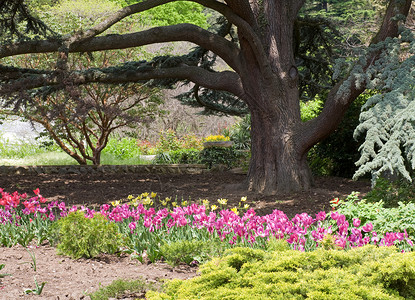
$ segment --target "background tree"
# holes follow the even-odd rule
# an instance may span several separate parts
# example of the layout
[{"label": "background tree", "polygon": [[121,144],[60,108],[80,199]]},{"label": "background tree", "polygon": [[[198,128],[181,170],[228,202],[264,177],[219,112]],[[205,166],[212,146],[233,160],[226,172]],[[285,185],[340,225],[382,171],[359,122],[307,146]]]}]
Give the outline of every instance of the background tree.
[{"label": "background tree", "polygon": [[[371,40],[369,51],[360,54],[354,62],[354,67],[347,70],[336,69],[337,82],[327,95],[324,107],[318,117],[305,123],[300,120],[300,108],[299,70],[295,60],[295,28],[304,0],[266,0],[262,1],[234,0],[217,1],[213,0],[192,0],[224,16],[221,26],[210,31],[191,24],[182,24],[152,28],[142,31],[119,35],[102,35],[106,30],[126,17],[172,1],[166,0],[147,0],[135,3],[116,12],[94,27],[61,38],[19,42],[0,47],[0,58],[27,53],[58,52],[57,70],[19,69],[1,66],[1,94],[24,94],[33,89],[61,84],[83,85],[91,82],[112,83],[134,82],[158,79],[166,86],[172,83],[171,78],[190,81],[203,88],[227,92],[241,99],[247,106],[251,114],[252,157],[248,173],[248,189],[264,193],[291,192],[309,188],[313,181],[307,162],[307,152],[311,147],[334,131],[350,105],[367,87],[366,73],[382,56],[388,38],[399,37],[399,24],[409,12],[411,1],[390,0],[378,31]],[[138,60],[109,68],[71,71],[67,69],[68,54],[75,52],[101,51],[112,49],[123,49],[156,43],[182,40],[192,42],[202,47],[186,56],[174,57],[158,57],[148,62]],[[230,67],[226,70],[216,70],[210,62],[217,55]]]}]

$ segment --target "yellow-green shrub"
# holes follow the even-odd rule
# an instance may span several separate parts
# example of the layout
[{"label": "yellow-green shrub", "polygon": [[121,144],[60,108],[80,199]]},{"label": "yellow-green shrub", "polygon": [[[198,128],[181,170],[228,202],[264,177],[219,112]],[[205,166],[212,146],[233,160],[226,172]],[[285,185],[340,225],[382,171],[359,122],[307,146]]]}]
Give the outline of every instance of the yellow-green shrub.
[{"label": "yellow-green shrub", "polygon": [[57,249],[59,254],[64,254],[76,259],[81,257],[90,258],[95,257],[102,253],[112,254],[118,251],[122,243],[118,228],[116,224],[107,220],[106,217],[98,213],[95,213],[93,218],[89,218],[85,217],[85,213],[81,211],[72,212],[54,223],[52,231],[53,231],[52,235],[57,243]]},{"label": "yellow-green shrub", "polygon": [[383,247],[367,246],[346,251],[329,250],[319,249],[315,251],[306,253],[292,250],[268,252],[244,248],[238,248],[227,251],[223,257],[215,259],[200,267],[201,275],[187,281],[175,280],[166,284],[164,293],[150,292],[146,295],[148,299],[282,299],[371,299],[375,300],[388,299],[415,299],[415,253],[399,253],[395,247]]}]

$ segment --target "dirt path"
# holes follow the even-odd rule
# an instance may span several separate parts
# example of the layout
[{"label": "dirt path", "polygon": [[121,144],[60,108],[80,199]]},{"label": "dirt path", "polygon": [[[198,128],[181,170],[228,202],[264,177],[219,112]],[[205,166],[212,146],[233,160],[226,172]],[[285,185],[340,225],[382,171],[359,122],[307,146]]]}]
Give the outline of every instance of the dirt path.
[{"label": "dirt path", "polygon": [[[108,285],[113,281],[120,278],[127,279],[143,279],[150,284],[173,278],[187,279],[196,275],[196,268],[183,265],[173,268],[164,263],[142,264],[138,261],[127,256],[106,255],[96,259],[83,259],[73,260],[67,257],[57,255],[54,248],[45,245],[38,248],[33,247],[29,250],[36,256],[36,273],[31,265],[32,260],[27,250],[20,246],[9,248],[0,248],[0,263],[7,266],[0,272],[12,274],[0,280],[0,299],[88,299],[87,294],[99,289],[100,285],[104,286]],[[47,282],[41,295],[25,295],[23,290],[35,287],[34,278],[40,283]],[[136,298],[141,295],[131,295],[132,299]]]}]

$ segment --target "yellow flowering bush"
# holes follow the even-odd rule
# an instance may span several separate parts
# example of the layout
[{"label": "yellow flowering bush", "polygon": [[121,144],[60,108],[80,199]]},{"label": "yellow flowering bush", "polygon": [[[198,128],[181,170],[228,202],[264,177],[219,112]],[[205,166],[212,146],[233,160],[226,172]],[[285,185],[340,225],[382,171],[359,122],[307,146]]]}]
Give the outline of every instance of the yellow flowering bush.
[{"label": "yellow flowering bush", "polygon": [[211,135],[207,137],[206,136],[205,141],[208,142],[225,141],[229,141],[230,139],[230,137],[226,137],[223,135]]}]

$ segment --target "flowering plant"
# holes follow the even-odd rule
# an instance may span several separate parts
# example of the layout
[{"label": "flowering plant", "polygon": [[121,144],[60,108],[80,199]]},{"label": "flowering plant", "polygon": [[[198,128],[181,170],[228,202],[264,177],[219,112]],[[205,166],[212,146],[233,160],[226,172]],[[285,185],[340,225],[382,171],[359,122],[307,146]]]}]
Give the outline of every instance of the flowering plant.
[{"label": "flowering plant", "polygon": [[230,139],[230,137],[229,136],[219,135],[211,135],[207,137],[206,136],[205,141],[208,142],[225,141],[229,141]]},{"label": "flowering plant", "polygon": [[[258,216],[255,211],[245,206],[246,198],[242,197],[239,208],[226,209],[227,200],[222,198],[217,200],[221,208],[212,204],[209,210],[209,202],[201,200],[202,204],[182,202],[182,206],[174,205],[169,209],[165,207],[157,211],[151,204],[157,193],[143,193],[138,198],[131,197],[128,203],[103,204],[97,211],[84,206],[68,208],[64,202],[51,202],[46,205],[44,200],[39,201],[39,191],[37,196],[27,200],[28,204],[21,205],[21,209],[10,205],[0,209],[0,241],[3,245],[10,246],[18,243],[27,244],[36,237],[38,241],[51,238],[49,227],[55,219],[64,218],[71,212],[78,211],[86,218],[91,219],[98,217],[116,226],[123,242],[123,249],[141,259],[145,256],[152,261],[159,259],[163,256],[161,245],[184,241],[195,241],[221,243],[224,249],[239,246],[254,248],[266,248],[270,238],[284,240],[292,250],[311,251],[317,248],[348,249],[370,244],[380,246],[396,246],[403,251],[410,251],[414,246],[404,227],[395,232],[379,229],[375,232],[373,224],[356,217],[349,222],[345,215],[335,210],[328,215],[323,210],[313,217],[305,213],[299,214],[290,219],[281,211],[275,209],[270,215]],[[14,194],[14,200],[23,195]]]},{"label": "flowering plant", "polygon": [[137,140],[137,145],[140,151],[140,154],[144,155],[148,155],[153,154],[156,152],[156,145],[152,144],[150,141],[144,140]]}]

